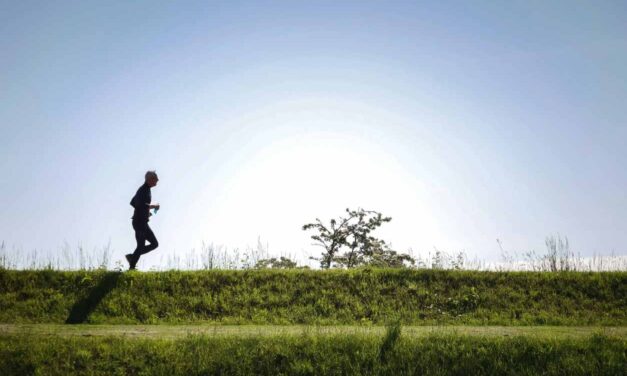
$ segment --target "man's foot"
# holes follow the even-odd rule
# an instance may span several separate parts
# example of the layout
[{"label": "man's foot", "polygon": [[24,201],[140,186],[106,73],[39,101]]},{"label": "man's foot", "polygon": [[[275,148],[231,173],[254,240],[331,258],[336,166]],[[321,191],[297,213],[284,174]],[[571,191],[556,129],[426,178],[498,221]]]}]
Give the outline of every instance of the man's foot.
[{"label": "man's foot", "polygon": [[129,270],[135,270],[137,261],[134,255],[132,254],[129,254],[125,255],[127,262],[128,260],[129,266]]}]

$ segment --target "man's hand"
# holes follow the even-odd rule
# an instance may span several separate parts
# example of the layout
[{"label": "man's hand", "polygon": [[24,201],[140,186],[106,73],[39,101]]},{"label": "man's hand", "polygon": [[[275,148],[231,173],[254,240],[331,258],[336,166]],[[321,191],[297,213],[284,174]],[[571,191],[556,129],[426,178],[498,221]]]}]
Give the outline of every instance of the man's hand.
[{"label": "man's hand", "polygon": [[159,210],[160,208],[160,204],[157,204],[153,205],[149,205],[149,209],[155,209],[155,208]]}]

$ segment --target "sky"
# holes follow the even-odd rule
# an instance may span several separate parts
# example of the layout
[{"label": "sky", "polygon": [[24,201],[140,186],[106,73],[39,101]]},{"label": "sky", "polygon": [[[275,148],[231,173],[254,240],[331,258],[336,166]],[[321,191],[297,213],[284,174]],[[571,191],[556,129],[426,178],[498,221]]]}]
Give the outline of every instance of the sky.
[{"label": "sky", "polygon": [[139,268],[160,264],[165,254],[182,254],[209,242],[233,249],[256,245],[259,237],[274,255],[289,255],[300,261],[321,253],[301,227],[316,219],[338,218],[348,207],[379,211],[393,219],[377,231],[394,249],[423,254],[438,249],[496,261],[502,254],[496,239],[510,252],[543,251],[546,235],[568,236],[573,252],[627,255],[627,149],[627,3],[620,1],[448,1],[179,1],[0,1],[0,239],[11,252],[37,251],[54,259],[64,244],[94,249],[110,243],[115,261],[135,248],[129,201],[143,181],[145,170],[156,169],[160,179],[151,196],[162,208],[149,222],[161,246],[143,258]]}]

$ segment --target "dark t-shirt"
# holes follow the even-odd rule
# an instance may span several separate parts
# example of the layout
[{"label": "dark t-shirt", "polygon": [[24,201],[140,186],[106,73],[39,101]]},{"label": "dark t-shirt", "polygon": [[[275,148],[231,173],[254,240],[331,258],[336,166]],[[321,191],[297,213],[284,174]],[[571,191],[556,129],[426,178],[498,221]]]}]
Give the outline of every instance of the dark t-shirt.
[{"label": "dark t-shirt", "polygon": [[151,192],[150,187],[146,184],[141,185],[132,199],[130,203],[134,208],[133,220],[138,221],[149,221],[149,206],[151,202]]}]

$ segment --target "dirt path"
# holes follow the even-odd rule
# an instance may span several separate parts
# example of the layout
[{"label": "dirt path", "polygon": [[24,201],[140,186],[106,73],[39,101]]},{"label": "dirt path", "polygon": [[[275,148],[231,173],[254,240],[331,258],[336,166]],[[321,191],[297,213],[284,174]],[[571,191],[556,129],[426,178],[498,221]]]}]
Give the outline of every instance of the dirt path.
[{"label": "dirt path", "polygon": [[[385,327],[375,326],[301,326],[243,325],[239,326],[233,325],[82,325],[36,324],[0,324],[0,336],[13,335],[17,334],[45,336],[50,335],[73,336],[119,336],[145,338],[175,338],[193,334],[198,334],[214,336],[262,336],[285,335],[302,335],[306,333],[314,335],[337,334],[383,335]],[[627,339],[627,327],[553,327],[543,326],[509,327],[499,326],[403,326],[402,331],[403,335],[420,336],[432,334],[453,334],[479,336],[530,336],[548,338],[583,337],[598,333]]]}]

